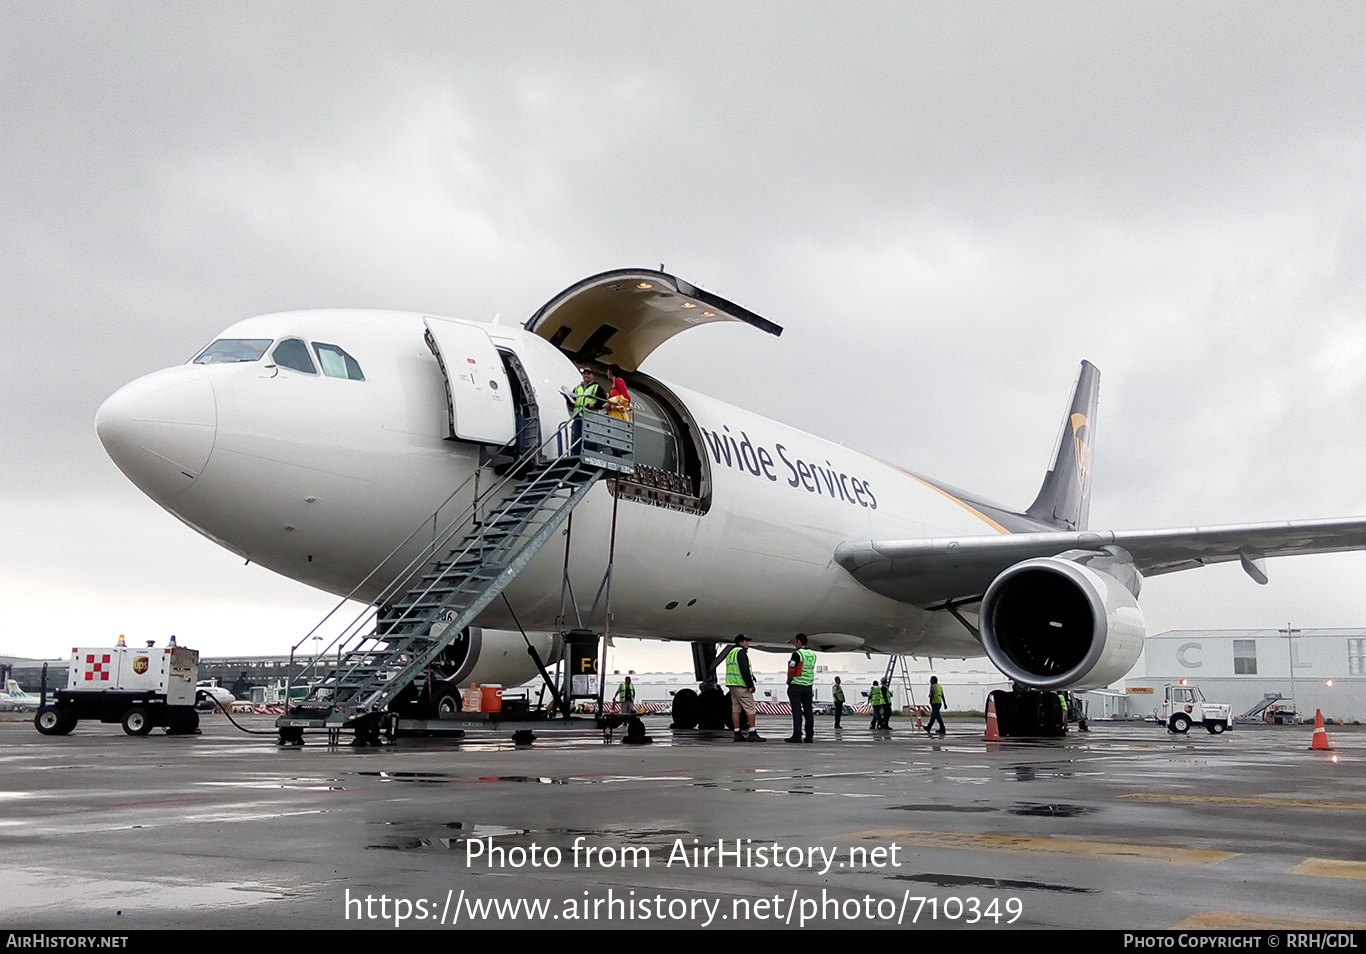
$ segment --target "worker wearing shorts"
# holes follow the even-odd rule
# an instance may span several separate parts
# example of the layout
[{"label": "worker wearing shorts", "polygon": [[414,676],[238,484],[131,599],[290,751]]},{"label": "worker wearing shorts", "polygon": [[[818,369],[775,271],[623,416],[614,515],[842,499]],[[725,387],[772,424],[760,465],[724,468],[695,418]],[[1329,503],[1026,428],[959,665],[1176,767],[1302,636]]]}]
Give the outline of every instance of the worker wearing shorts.
[{"label": "worker wearing shorts", "polygon": [[755,729],[757,710],[754,699],[755,682],[749,665],[748,654],[749,638],[743,634],[736,636],[735,644],[725,657],[726,671],[726,685],[731,697],[733,724],[735,728],[735,741],[764,742]]}]

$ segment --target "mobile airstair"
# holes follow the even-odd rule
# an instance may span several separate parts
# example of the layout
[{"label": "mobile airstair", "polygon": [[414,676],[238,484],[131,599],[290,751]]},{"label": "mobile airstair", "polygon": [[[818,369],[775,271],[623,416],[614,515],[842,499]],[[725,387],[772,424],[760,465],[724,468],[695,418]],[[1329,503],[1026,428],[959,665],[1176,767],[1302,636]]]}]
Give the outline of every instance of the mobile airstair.
[{"label": "mobile airstair", "polygon": [[[370,606],[306,664],[301,679],[316,678],[335,656],[337,661],[325,677],[315,682],[307,697],[276,720],[281,743],[301,741],[305,729],[326,729],[334,740],[343,727],[355,731],[357,742],[378,742],[387,707],[497,598],[556,532],[597,481],[609,471],[629,472],[634,469],[632,426],[594,411],[561,427],[550,440],[514,461],[499,481],[451,519],[416,556],[407,562]],[[438,526],[440,513],[461,491],[460,487],[380,564],[384,566],[425,528]]]}]

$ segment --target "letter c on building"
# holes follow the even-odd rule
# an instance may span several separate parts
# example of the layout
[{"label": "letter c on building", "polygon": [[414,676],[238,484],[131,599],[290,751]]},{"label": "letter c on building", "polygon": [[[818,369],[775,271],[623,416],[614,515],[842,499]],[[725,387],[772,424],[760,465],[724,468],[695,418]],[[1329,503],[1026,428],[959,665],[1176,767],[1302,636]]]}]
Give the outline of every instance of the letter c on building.
[{"label": "letter c on building", "polygon": [[1201,668],[1203,664],[1202,661],[1186,659],[1186,653],[1189,651],[1197,651],[1201,650],[1201,645],[1197,642],[1189,642],[1181,645],[1177,650],[1177,659],[1180,665],[1188,669],[1194,669]]}]

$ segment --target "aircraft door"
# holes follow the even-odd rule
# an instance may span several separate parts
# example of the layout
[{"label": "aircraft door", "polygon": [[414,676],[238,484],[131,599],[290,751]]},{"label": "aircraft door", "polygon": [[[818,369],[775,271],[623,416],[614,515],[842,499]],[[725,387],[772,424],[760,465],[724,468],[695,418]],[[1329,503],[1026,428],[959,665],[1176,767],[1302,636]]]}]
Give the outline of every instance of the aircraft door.
[{"label": "aircraft door", "polygon": [[445,381],[450,434],[450,438],[484,444],[503,445],[514,439],[516,431],[514,399],[502,361],[492,341],[482,328],[454,321],[425,317],[426,340],[442,369]]}]

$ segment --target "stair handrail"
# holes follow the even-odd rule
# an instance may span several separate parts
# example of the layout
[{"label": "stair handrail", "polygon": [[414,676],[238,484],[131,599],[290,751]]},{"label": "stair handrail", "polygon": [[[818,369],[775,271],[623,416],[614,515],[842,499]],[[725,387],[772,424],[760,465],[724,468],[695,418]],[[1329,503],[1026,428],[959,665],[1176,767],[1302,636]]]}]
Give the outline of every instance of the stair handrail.
[{"label": "stair handrail", "polygon": [[[301,678],[306,674],[319,668],[319,664],[340,642],[343,646],[370,622],[365,618],[377,616],[376,608],[395,592],[398,584],[407,577],[440,546],[450,539],[453,529],[468,522],[480,501],[473,501],[464,508],[439,532],[434,531],[432,542],[427,545],[406,565],[400,569],[373,600],[325,646],[315,652],[303,666],[295,678]],[[399,552],[430,523],[434,526],[440,512],[473,481],[483,468],[478,466],[474,472],[453,491],[398,544],[290,650],[291,671],[294,653],[302,646]],[[489,495],[500,490],[511,476],[531,461],[549,441],[539,447],[531,449],[514,463],[503,479],[489,489]],[[519,434],[499,450],[515,446],[524,435]],[[538,423],[528,420],[523,433],[531,431]]]},{"label": "stair handrail", "polygon": [[[400,623],[422,618],[429,610],[416,611],[415,604],[431,593],[433,589],[444,583],[455,570],[455,565],[476,546],[483,546],[486,532],[490,525],[487,519],[478,533],[471,536],[462,548],[452,551],[450,557],[441,561],[447,565],[443,570],[429,580],[422,589],[408,589],[405,594],[413,597],[413,605],[408,606],[398,616],[386,621],[391,628]],[[422,558],[414,560],[410,567],[416,569],[427,563],[435,552],[448,545],[451,539],[465,526],[465,522],[453,521],[442,538],[426,548],[429,552]],[[505,509],[525,500],[531,492],[529,487],[516,494],[500,499],[496,508]],[[369,638],[382,643],[390,638],[387,633],[382,634],[377,631],[363,636],[349,652],[360,652],[360,644]],[[352,675],[360,661],[345,670],[340,669],[340,661],[335,676],[335,688],[341,688],[339,684],[348,676]],[[548,468],[576,456],[572,448],[561,452],[560,456],[546,462],[544,467]],[[509,483],[514,475],[510,472],[494,489],[500,489]],[[359,623],[369,615],[365,610],[354,622]],[[397,592],[399,583],[395,583],[391,592]],[[526,520],[530,520],[533,515],[527,515]],[[334,704],[341,702],[334,697]],[[568,422],[560,430],[568,428]],[[548,438],[544,447],[551,442]]]},{"label": "stair handrail", "polygon": [[[574,448],[567,439],[573,418],[559,424],[554,432],[538,446],[529,450],[514,462],[499,480],[478,500],[473,501],[448,522],[390,581],[371,602],[323,647],[313,653],[297,674],[291,676],[295,653],[401,550],[430,523],[434,525],[441,511],[472,482],[483,468],[479,466],[371,570],[291,648],[286,680],[286,699],[295,680],[303,681],[306,674],[319,670],[321,662],[335,650],[342,648],[378,617],[378,607],[397,592],[398,586],[426,562],[477,514],[479,504],[498,493],[515,479],[553,443],[558,442],[559,455],[549,463],[559,462],[573,455]],[[524,430],[502,447],[515,447],[526,434],[539,426],[539,422],[532,418],[524,426]],[[376,634],[366,634],[356,641],[357,646],[367,638],[373,638]]]}]

